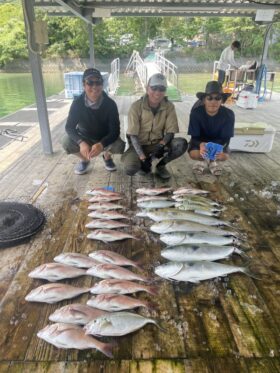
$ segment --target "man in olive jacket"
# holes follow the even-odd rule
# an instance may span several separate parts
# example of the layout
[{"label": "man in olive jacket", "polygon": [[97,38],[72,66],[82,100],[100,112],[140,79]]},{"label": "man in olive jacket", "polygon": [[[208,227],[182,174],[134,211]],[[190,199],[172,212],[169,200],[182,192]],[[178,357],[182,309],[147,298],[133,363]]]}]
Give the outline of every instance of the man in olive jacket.
[{"label": "man in olive jacket", "polygon": [[151,172],[152,161],[155,159],[160,159],[156,167],[156,174],[163,179],[170,179],[170,174],[166,168],[166,164],[179,157],[187,151],[187,141],[183,138],[174,138],[175,133],[179,132],[177,116],[174,105],[169,101],[165,95],[167,87],[165,76],[159,73],[150,77],[147,87],[146,95],[133,103],[129,111],[127,135],[129,142],[129,149],[121,156],[123,161],[126,174],[131,176],[140,171],[142,174]]}]

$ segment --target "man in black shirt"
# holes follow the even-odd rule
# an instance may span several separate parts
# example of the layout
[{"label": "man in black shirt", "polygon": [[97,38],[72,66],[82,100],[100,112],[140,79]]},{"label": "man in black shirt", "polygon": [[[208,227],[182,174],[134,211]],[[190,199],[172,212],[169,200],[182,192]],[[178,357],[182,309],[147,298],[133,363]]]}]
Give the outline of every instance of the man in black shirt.
[{"label": "man in black shirt", "polygon": [[84,91],[71,105],[65,128],[67,134],[63,140],[63,146],[68,154],[75,154],[80,158],[80,162],[75,166],[75,173],[81,175],[87,172],[91,159],[97,156],[103,152],[103,156],[105,167],[108,171],[115,171],[116,167],[109,153],[122,154],[124,150],[125,144],[120,138],[120,126],[119,115],[116,103],[103,91],[103,79],[101,73],[96,68],[89,68],[84,71],[83,80]]},{"label": "man in black shirt", "polygon": [[196,173],[202,174],[207,164],[203,161],[207,158],[207,143],[211,142],[213,143],[222,145],[223,150],[217,153],[214,160],[210,160],[209,167],[211,173],[217,176],[221,174],[222,168],[215,161],[224,161],[228,159],[228,149],[230,138],[234,136],[234,125],[235,119],[233,111],[221,105],[223,104],[230,94],[223,92],[221,84],[216,81],[209,81],[206,86],[205,92],[198,92],[196,95],[198,99],[202,101],[202,105],[191,111],[188,133],[192,137],[189,146],[188,151],[191,158],[198,161],[193,168]]}]

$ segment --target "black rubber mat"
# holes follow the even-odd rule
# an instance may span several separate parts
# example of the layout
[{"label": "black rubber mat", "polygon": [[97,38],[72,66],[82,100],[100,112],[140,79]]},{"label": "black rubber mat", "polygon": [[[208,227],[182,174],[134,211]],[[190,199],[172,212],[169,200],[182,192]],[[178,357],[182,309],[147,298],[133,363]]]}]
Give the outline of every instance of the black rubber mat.
[{"label": "black rubber mat", "polygon": [[15,202],[0,202],[0,248],[9,247],[17,245],[24,242],[29,238],[40,230],[42,226],[45,221],[45,217],[42,211],[30,204],[19,203]]}]

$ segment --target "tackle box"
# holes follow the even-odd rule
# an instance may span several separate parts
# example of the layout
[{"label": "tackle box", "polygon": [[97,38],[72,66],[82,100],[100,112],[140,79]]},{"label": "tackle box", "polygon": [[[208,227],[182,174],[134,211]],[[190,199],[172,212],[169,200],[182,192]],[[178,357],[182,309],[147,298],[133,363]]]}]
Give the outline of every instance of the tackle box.
[{"label": "tackle box", "polygon": [[231,151],[242,151],[247,152],[266,153],[271,151],[276,131],[273,127],[266,124],[262,122],[250,123],[236,122],[235,125],[234,136],[230,142],[230,147]]},{"label": "tackle box", "polygon": [[[83,71],[76,71],[72,72],[64,73],[65,93],[65,98],[73,98],[83,93],[83,80],[82,82]],[[103,89],[106,93],[107,92],[108,88],[108,83],[109,73],[107,72],[101,72],[101,74],[103,78],[104,83],[103,84]]]},{"label": "tackle box", "polygon": [[258,99],[258,95],[255,93],[248,91],[242,91],[238,94],[238,98],[236,102],[236,105],[242,108],[249,109],[253,109],[257,107]]}]

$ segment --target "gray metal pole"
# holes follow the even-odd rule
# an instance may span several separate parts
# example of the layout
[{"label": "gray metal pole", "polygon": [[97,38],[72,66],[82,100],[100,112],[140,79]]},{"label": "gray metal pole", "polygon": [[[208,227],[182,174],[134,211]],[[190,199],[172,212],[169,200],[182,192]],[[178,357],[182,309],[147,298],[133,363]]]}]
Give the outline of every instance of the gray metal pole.
[{"label": "gray metal pole", "polygon": [[36,101],[38,117],[39,121],[43,151],[46,154],[52,154],[53,152],[51,136],[45,95],[42,72],[41,63],[41,59],[39,55],[36,51],[37,46],[34,40],[33,23],[35,19],[34,10],[34,0],[22,0],[22,4],[24,12],[24,17],[26,33],[28,41],[28,50],[34,89]]},{"label": "gray metal pole", "polygon": [[95,65],[94,49],[94,45],[93,30],[93,26],[92,24],[88,24],[89,43],[90,49],[90,67],[94,67]]},{"label": "gray metal pole", "polygon": [[268,55],[268,50],[270,41],[271,29],[272,24],[269,24],[267,27],[266,33],[266,37],[264,43],[263,59],[264,63],[267,59]]}]

